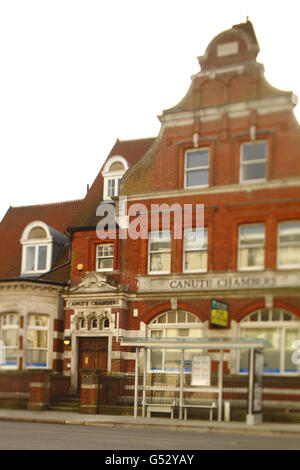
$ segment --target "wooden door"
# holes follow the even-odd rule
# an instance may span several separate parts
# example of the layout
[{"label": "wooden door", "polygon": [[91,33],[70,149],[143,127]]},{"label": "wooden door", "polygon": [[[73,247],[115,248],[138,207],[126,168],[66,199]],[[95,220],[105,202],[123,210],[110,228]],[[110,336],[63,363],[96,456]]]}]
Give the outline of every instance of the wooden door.
[{"label": "wooden door", "polygon": [[107,372],[108,346],[108,337],[95,337],[89,338],[83,337],[85,338],[79,338],[78,361],[78,390],[80,390],[81,382],[81,376],[80,372],[82,369],[99,370]]}]

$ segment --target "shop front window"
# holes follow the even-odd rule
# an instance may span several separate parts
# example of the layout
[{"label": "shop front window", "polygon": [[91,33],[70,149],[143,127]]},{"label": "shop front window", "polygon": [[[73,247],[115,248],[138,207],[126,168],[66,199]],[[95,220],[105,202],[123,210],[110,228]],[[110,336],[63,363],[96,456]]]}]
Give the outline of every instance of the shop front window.
[{"label": "shop front window", "polygon": [[[183,338],[203,338],[203,324],[198,317],[188,312],[180,310],[169,311],[159,315],[148,325],[148,333],[149,337],[154,339]],[[150,359],[150,371],[173,372],[179,372],[181,367],[181,351],[176,349],[166,349],[156,348],[149,351]],[[196,355],[202,352],[201,350],[189,350],[185,351],[184,366],[185,373],[191,371],[191,363],[193,355]]]},{"label": "shop front window", "polygon": [[[282,309],[274,308],[272,309],[262,309],[254,312],[247,316],[240,324],[240,336],[243,338],[256,338],[265,340],[267,344],[264,348],[264,372],[267,374],[292,374],[299,373],[299,366],[292,361],[293,351],[293,343],[300,338],[300,320],[294,315]],[[248,372],[248,355],[245,351],[240,353],[240,372]]]}]

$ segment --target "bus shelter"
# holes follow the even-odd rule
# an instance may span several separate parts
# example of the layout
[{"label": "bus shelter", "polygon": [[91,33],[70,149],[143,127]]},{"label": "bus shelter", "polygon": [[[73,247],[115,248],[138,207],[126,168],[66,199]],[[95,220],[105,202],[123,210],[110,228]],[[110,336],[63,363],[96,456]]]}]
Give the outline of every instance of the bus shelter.
[{"label": "bus shelter", "polygon": [[[193,394],[209,392],[217,398],[213,405],[217,410],[217,420],[221,422],[224,415],[223,411],[224,405],[229,403],[224,398],[224,354],[243,351],[244,357],[246,352],[248,367],[246,376],[247,405],[246,424],[254,424],[262,422],[263,371],[264,367],[263,350],[267,344],[264,340],[253,338],[177,338],[125,338],[121,339],[121,346],[135,348],[136,357],[135,362],[134,397],[134,418],[138,417],[138,405],[141,398],[142,410],[142,416],[145,417],[147,404],[147,394],[167,390],[177,396],[176,403],[179,419],[181,419],[188,406],[185,402],[184,397],[187,393]],[[176,384],[166,389],[158,384],[147,384],[147,374],[151,373],[150,363],[151,353],[156,350],[176,350],[180,357],[178,361],[179,366],[176,371],[178,379]],[[187,366],[186,358],[189,354],[189,351],[198,351]],[[211,381],[212,357],[216,372],[214,384]],[[191,377],[187,386],[185,377],[188,372]],[[139,362],[142,354],[142,373],[139,370]],[[138,383],[142,374],[142,383]]]}]

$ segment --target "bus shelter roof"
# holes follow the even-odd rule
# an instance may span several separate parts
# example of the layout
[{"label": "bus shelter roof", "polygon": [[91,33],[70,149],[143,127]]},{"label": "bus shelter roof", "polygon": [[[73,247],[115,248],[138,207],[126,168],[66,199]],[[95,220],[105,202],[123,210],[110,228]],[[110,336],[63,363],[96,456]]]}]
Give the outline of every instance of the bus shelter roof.
[{"label": "bus shelter roof", "polygon": [[137,347],[150,349],[161,348],[168,349],[166,348],[175,349],[210,349],[221,350],[244,349],[250,350],[253,349],[262,349],[267,346],[270,346],[268,342],[262,339],[256,338],[234,338],[222,337],[200,338],[184,338],[180,337],[172,338],[156,338],[138,337],[134,338],[126,337],[121,337],[121,346]]}]

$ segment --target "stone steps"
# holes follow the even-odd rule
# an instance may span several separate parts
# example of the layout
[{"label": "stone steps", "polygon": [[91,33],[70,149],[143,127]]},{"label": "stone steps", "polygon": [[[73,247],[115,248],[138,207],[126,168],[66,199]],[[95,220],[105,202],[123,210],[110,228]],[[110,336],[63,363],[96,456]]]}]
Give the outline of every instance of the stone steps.
[{"label": "stone steps", "polygon": [[53,397],[50,404],[49,409],[55,411],[56,411],[79,412],[80,402],[80,398],[76,396],[65,396],[61,397]]}]

